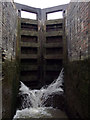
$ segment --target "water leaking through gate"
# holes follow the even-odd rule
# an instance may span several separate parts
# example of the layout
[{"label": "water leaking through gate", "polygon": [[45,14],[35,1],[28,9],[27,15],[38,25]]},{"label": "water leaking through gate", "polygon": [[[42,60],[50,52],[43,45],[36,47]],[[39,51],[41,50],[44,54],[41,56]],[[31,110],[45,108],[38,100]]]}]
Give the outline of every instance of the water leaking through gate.
[{"label": "water leaking through gate", "polygon": [[58,94],[60,97],[64,92],[64,91],[62,87],[63,85],[63,68],[59,75],[57,79],[53,81],[50,85],[44,86],[39,90],[33,89],[35,90],[32,90],[30,89],[21,82],[21,86],[19,90],[20,92],[19,94],[24,97],[23,98],[21,105],[21,109],[19,109],[17,110],[15,115],[14,116],[13,120],[22,118],[27,118],[25,119],[30,118],[68,118],[64,111],[62,111],[59,109],[55,109],[52,105],[51,103],[50,106],[47,107],[46,105],[49,99],[50,98],[54,96],[56,94]]},{"label": "water leaking through gate", "polygon": [[[64,16],[62,19],[52,20],[47,20],[47,16],[50,12],[51,13],[59,11],[63,11],[63,16],[67,5],[63,5],[55,7],[50,8],[42,9],[35,8],[24,5],[18,4],[16,2],[16,6],[19,12],[19,26],[20,32],[19,36],[20,40],[20,52],[21,70],[21,78],[20,80],[22,81],[28,86],[32,88],[40,88],[42,85],[49,84],[55,79],[57,78],[59,73],[63,66],[64,60],[66,55],[65,50],[66,41],[65,40],[64,21]],[[34,13],[36,14],[37,18],[36,20],[27,19],[25,18],[21,18],[20,13],[21,15],[21,11],[25,11],[29,12]]]}]

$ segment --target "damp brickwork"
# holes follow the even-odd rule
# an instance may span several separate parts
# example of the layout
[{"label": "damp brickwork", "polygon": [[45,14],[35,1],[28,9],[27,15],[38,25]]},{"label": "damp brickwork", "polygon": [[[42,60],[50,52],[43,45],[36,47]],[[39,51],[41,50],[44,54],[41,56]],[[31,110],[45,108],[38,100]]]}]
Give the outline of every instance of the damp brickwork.
[{"label": "damp brickwork", "polygon": [[73,60],[77,60],[86,58],[86,57],[90,56],[90,43],[89,45],[90,37],[90,2],[72,2],[72,0],[68,6],[66,13],[66,31],[68,42],[67,40],[68,48],[68,56],[71,61]]},{"label": "damp brickwork", "polygon": [[66,28],[67,46],[67,58],[65,66],[65,91],[67,107],[71,118],[80,118],[85,119],[90,117],[89,112],[90,108],[89,103],[89,93],[90,75],[89,77],[90,69],[90,43],[89,45],[90,37],[90,2],[81,2],[77,1],[79,2],[74,2],[71,1],[69,5],[65,14],[66,20]]}]

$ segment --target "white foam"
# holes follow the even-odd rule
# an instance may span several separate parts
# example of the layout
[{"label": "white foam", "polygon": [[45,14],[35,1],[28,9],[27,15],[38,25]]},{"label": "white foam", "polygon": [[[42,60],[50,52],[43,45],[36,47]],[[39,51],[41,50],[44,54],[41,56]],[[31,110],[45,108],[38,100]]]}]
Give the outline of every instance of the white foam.
[{"label": "white foam", "polygon": [[[15,114],[14,119],[17,118],[34,118],[47,117],[51,117],[51,114],[47,113],[47,108],[45,107],[40,107],[38,108],[28,108],[21,110],[17,110],[16,115]],[[49,108],[48,107],[48,109],[49,109]]]},{"label": "white foam", "polygon": [[[17,110],[16,112],[16,116],[15,114],[14,118],[22,118],[33,117],[34,115],[34,118],[41,117],[43,115],[48,115],[46,116],[50,115],[49,116],[51,115],[47,113],[46,110],[45,103],[48,98],[52,95],[57,94],[62,94],[63,92],[63,90],[61,86],[62,86],[63,80],[63,68],[59,75],[57,79],[53,81],[50,85],[42,87],[40,90],[31,90],[25,85],[21,82],[21,86],[19,90],[20,90],[20,94],[22,94],[24,98],[23,103],[22,102],[23,109],[21,110]],[[28,96],[23,95],[25,94]]]}]

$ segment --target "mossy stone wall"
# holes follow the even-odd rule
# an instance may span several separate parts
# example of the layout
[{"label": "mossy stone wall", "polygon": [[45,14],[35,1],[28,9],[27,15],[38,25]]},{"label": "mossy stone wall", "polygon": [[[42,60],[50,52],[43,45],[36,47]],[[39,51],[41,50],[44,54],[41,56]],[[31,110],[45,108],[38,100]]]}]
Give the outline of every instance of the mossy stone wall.
[{"label": "mossy stone wall", "polygon": [[76,118],[86,118],[90,117],[89,112],[89,92],[90,76],[90,59],[86,59],[84,60],[76,61],[68,62],[66,63],[65,70],[65,92],[67,104],[67,107],[71,116],[71,117]]},{"label": "mossy stone wall", "polygon": [[3,114],[3,119],[7,119],[5,118],[11,119],[15,113],[16,108],[17,104],[16,99],[18,93],[19,83],[19,65],[18,61],[15,60],[11,61],[7,61],[7,60],[3,63],[2,67],[4,68],[2,69],[3,73],[2,88],[2,97],[3,107],[2,105],[3,111],[2,110]]}]

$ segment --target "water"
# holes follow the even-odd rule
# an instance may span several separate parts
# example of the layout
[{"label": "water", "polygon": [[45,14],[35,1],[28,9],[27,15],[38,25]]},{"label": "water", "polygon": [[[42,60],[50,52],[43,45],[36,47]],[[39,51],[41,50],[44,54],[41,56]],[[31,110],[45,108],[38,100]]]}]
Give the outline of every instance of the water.
[{"label": "water", "polygon": [[[49,98],[50,97],[54,95],[54,94],[58,94],[60,95],[64,93],[62,92],[64,92],[62,88],[63,78],[63,69],[62,69],[57,79],[53,81],[50,85],[42,87],[40,90],[32,90],[30,89],[25,85],[21,82],[21,86],[19,90],[20,91],[19,95],[20,94],[24,96],[24,99],[22,103],[22,108],[21,110],[17,110],[16,112],[16,116],[15,114],[14,118],[46,118],[44,117],[49,118],[53,117],[53,113],[54,115],[56,110],[57,112],[57,110],[50,106],[51,107],[45,107],[46,103]],[[63,113],[61,115],[66,116]],[[59,113],[60,114],[61,110]]]}]

